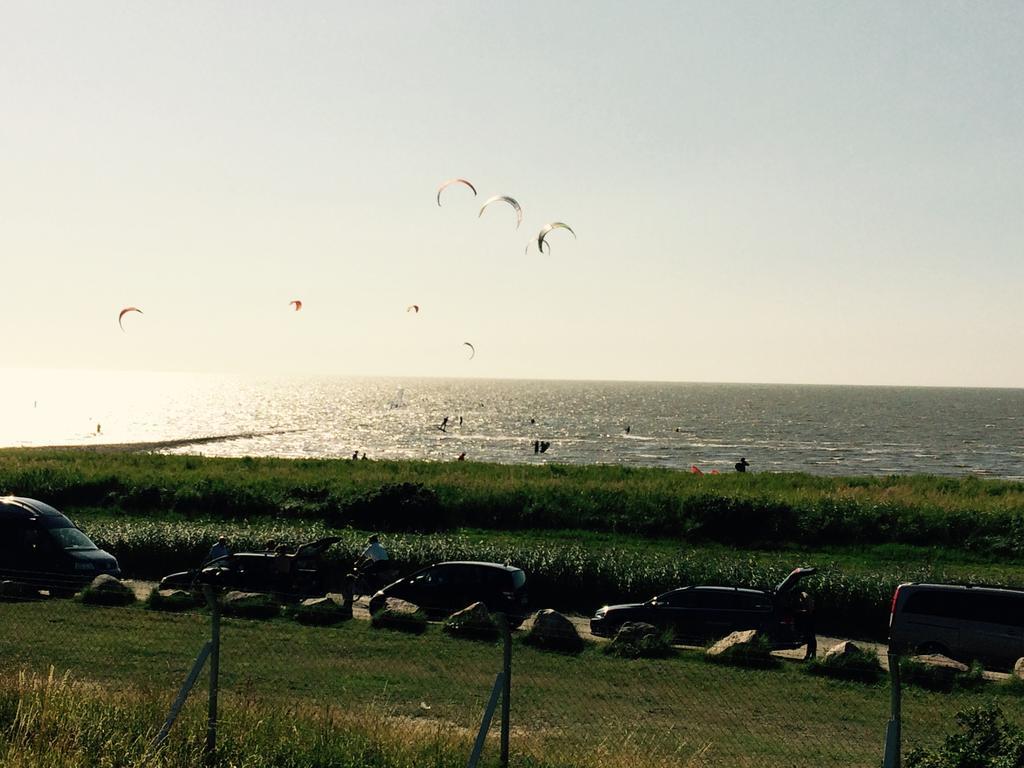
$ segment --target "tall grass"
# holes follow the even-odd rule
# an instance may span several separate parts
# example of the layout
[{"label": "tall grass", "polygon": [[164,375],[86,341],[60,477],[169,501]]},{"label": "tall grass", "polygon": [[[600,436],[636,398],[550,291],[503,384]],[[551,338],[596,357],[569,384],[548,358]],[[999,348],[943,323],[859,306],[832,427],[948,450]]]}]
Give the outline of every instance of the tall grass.
[{"label": "tall grass", "polygon": [[[52,673],[48,676],[21,674],[9,684],[0,686],[0,763],[8,768],[91,768],[95,766],[160,766],[164,768],[193,768],[204,763],[206,723],[202,706],[188,706],[163,746],[153,755],[147,749],[167,713],[167,693],[119,688],[115,697],[95,686]],[[214,766],[285,766],[292,768],[410,768],[424,766],[447,768],[463,765],[471,744],[468,734],[426,723],[389,721],[379,712],[353,712],[313,706],[274,707],[257,701],[225,696],[219,714],[220,726]]]},{"label": "tall grass", "polygon": [[579,529],[754,546],[794,543],[810,546],[851,543],[900,543],[946,547],[995,554],[1024,554],[1024,483],[973,478],[903,477],[826,478],[799,474],[768,474],[699,476],[663,469],[610,466],[513,466],[467,463],[263,459],[217,459],[200,457],[18,449],[0,451],[0,492],[36,497],[70,510],[95,507],[132,513],[239,519],[267,516],[319,520],[335,526],[426,531],[468,527],[499,529]]},{"label": "tall grass", "polygon": [[[614,546],[595,549],[580,544],[496,542],[464,534],[392,534],[386,537],[389,554],[402,574],[443,560],[478,560],[507,563],[523,568],[528,575],[527,585],[532,605],[586,613],[606,603],[641,600],[683,584],[724,584],[769,589],[778,584],[795,564],[788,556],[771,563],[726,551],[680,550],[676,552],[657,552]],[[365,534],[352,529],[331,529],[320,523],[265,521],[246,523],[219,521],[187,521],[167,522],[87,516],[80,521],[97,544],[117,556],[124,572],[136,577],[152,579],[199,564],[212,542],[221,534],[227,535],[235,551],[258,549],[269,539],[295,544],[330,534],[342,538],[328,553],[329,585],[339,589],[345,568],[365,545]],[[889,602],[896,583],[942,579],[939,571],[915,568],[867,570],[854,574],[828,562],[816,564],[820,571],[807,585],[816,597],[819,630],[858,637],[885,638],[887,631]]]}]

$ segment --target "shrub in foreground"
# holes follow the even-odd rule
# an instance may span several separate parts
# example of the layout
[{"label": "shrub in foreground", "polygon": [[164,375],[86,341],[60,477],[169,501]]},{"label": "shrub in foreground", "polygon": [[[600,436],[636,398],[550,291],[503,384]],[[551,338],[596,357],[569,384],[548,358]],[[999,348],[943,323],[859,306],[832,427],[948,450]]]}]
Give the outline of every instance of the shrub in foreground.
[{"label": "shrub in foreground", "polygon": [[956,720],[962,732],[946,736],[942,745],[934,750],[915,749],[907,756],[906,768],[982,768],[988,766],[995,768],[1016,768],[1024,765],[1024,734],[1019,727],[1007,721],[1001,709],[990,703],[982,706],[970,708],[956,714]]}]

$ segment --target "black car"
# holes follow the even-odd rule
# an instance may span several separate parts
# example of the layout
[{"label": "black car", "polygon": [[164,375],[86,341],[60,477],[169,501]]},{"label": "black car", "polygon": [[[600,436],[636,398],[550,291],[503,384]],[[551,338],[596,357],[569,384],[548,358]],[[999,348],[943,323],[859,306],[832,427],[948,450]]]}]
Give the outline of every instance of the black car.
[{"label": "black car", "polygon": [[672,632],[680,640],[702,642],[723,637],[737,630],[757,629],[766,633],[776,648],[797,648],[804,642],[795,624],[794,589],[803,578],[816,572],[816,568],[796,568],[773,591],[721,586],[690,586],[672,590],[641,603],[604,606],[596,612],[590,623],[592,634],[600,636],[612,636],[625,622],[644,622]]},{"label": "black car", "polygon": [[159,589],[194,589],[202,583],[210,583],[222,588],[242,591],[275,593],[287,598],[296,599],[325,594],[332,585],[328,568],[321,557],[323,553],[338,541],[340,537],[326,537],[300,546],[294,553],[282,551],[244,552],[230,554],[210,561],[197,568],[167,575],[159,583]]},{"label": "black car", "polygon": [[483,602],[492,613],[505,613],[516,627],[526,616],[528,603],[525,572],[512,566],[486,562],[454,561],[439,563],[420,570],[385,587],[371,597],[369,605],[370,614],[375,613],[383,607],[386,598],[397,598],[416,604],[431,618],[443,618],[476,602]]},{"label": "black car", "polygon": [[0,498],[0,580],[8,579],[28,584],[38,589],[46,589],[53,595],[69,595],[86,585],[100,574],[121,575],[116,558],[99,548],[69,519],[50,505],[30,498],[9,496]]}]

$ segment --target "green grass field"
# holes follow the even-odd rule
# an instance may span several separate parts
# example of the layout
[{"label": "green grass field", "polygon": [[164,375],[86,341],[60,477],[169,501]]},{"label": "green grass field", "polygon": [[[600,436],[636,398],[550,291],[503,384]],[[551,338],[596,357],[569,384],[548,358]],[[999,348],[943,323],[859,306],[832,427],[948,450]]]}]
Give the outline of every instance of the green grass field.
[{"label": "green grass field", "polygon": [[[820,631],[884,639],[892,588],[905,579],[1024,585],[1024,484],[968,478],[821,478],[802,475],[693,476],[677,472],[616,467],[515,467],[466,463],[302,461],[31,450],[0,450],[0,492],[39,498],[65,510],[134,577],[153,578],[197,564],[218,534],[227,534],[236,550],[260,547],[269,538],[293,544],[337,531],[343,538],[331,556],[336,572],[357,553],[368,531],[381,531],[396,562],[404,572],[447,558],[511,562],[526,570],[533,604],[586,613],[604,602],[641,599],[686,582],[770,587],[796,564],[820,567],[809,588],[817,598]],[[516,765],[875,766],[880,758],[888,704],[888,689],[804,675],[798,663],[760,672],[709,665],[695,651],[658,661],[627,661],[589,649],[576,657],[546,654],[516,642],[512,748]],[[373,629],[358,620],[332,629],[302,627],[283,619],[260,623],[226,619],[222,660],[224,765],[444,766],[462,764],[500,658],[497,646],[448,639],[434,626],[422,638]],[[141,608],[95,608],[66,600],[0,606],[0,764],[16,766],[136,765],[208,631],[207,616],[154,613]],[[906,743],[933,743],[954,727],[952,713],[989,696],[1010,696],[1010,689],[990,687],[983,691],[940,694],[911,689],[904,700]],[[193,702],[161,765],[193,765],[202,736],[201,704]],[[68,682],[39,683],[51,668]]]},{"label": "green grass field", "polygon": [[[593,647],[576,656],[541,652],[515,641],[512,748],[518,765],[574,765],[869,766],[878,765],[888,708],[887,686],[835,682],[805,674],[801,664],[787,663],[777,670],[746,670],[707,664],[698,652],[685,652],[664,661],[631,661],[608,656]],[[498,645],[448,638],[434,625],[423,637],[370,628],[367,622],[353,620],[335,628],[306,628],[283,619],[261,622],[225,619],[222,630],[221,678],[224,738],[240,740],[240,729],[250,729],[254,712],[264,713],[271,732],[282,716],[307,733],[330,712],[340,713],[351,722],[376,722],[377,730],[415,745],[427,733],[459,737],[443,750],[462,750],[477,723],[502,655]],[[207,615],[161,614],[140,607],[97,608],[66,600],[0,605],[0,654],[4,696],[10,696],[19,671],[63,675],[117,700],[144,700],[152,721],[133,725],[155,732],[169,703],[209,630]],[[953,727],[954,711],[992,696],[1007,697],[1009,692],[993,685],[985,691],[950,695],[910,689],[905,699],[907,744],[931,744]],[[201,737],[196,711],[204,706],[201,691],[189,705],[193,720],[176,734],[178,752]],[[5,741],[13,743],[11,700],[0,708],[0,756]]]}]

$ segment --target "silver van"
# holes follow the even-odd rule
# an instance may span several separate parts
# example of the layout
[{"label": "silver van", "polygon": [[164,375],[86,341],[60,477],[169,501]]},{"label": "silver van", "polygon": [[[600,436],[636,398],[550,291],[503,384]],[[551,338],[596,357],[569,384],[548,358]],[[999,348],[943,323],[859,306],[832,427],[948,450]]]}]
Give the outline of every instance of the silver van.
[{"label": "silver van", "polygon": [[1024,657],[1024,591],[991,587],[933,584],[902,584],[896,588],[891,605],[889,647],[893,651],[903,653],[938,653],[966,663],[975,659],[992,668],[1011,668],[1018,658]]}]

